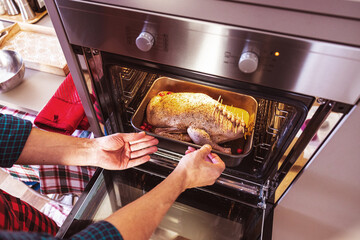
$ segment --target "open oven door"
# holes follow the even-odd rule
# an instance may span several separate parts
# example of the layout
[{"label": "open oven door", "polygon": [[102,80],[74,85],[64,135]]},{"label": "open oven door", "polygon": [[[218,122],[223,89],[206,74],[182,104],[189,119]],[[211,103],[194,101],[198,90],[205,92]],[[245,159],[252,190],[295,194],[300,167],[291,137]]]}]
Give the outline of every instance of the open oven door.
[{"label": "open oven door", "polygon": [[[262,233],[263,224],[262,219],[266,211],[258,207],[238,202],[234,199],[229,198],[211,193],[203,189],[190,189],[182,193],[163,219],[159,226],[152,235],[151,239],[226,239],[230,240],[237,239],[252,239],[260,237]],[[104,219],[118,209],[140,197],[157,185],[163,179],[160,175],[145,172],[138,169],[133,168],[123,171],[116,171],[98,170],[95,176],[78,202],[83,204],[76,204],[70,215],[58,232],[57,237],[66,238],[80,231],[92,223]]]}]

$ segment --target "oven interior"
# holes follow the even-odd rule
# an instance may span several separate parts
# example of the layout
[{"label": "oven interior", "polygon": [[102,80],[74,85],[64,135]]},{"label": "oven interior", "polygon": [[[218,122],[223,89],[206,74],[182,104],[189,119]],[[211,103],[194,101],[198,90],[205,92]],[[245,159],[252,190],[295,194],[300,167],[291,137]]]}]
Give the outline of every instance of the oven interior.
[{"label": "oven interior", "polygon": [[[277,169],[282,156],[300,128],[306,117],[308,110],[308,104],[312,103],[313,98],[302,96],[267,88],[255,88],[248,84],[242,85],[237,81],[229,79],[215,77],[187,71],[182,69],[168,69],[159,65],[155,68],[144,63],[131,62],[128,57],[125,63],[121,56],[101,51],[94,51],[92,49],[82,48],[91,76],[91,90],[96,99],[95,108],[99,109],[102,115],[100,120],[108,133],[121,132],[134,132],[135,130],[131,122],[132,118],[154,81],[164,76],[240,93],[254,97],[258,103],[256,120],[254,128],[253,143],[250,153],[236,166],[227,167],[223,174],[235,179],[242,179],[263,185],[266,181]],[[187,146],[176,144],[170,144],[160,139],[159,148],[171,153],[171,157],[178,160],[185,151]],[[99,74],[99,68],[104,70]]]}]

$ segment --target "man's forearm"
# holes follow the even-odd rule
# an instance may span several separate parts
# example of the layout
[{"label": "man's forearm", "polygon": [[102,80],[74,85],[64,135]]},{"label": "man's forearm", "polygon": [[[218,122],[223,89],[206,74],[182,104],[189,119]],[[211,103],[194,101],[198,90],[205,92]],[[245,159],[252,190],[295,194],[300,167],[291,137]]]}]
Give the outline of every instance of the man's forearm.
[{"label": "man's forearm", "polygon": [[36,128],[33,128],[26,143],[24,148],[21,153],[19,158],[16,162],[16,164],[33,165],[48,165],[52,164],[57,165],[92,165],[89,161],[89,155],[92,148],[88,146],[91,144],[90,139],[80,138],[76,138],[60,134],[56,134],[40,130]]},{"label": "man's forearm", "polygon": [[118,229],[125,240],[137,239],[135,240],[144,239],[149,239],[151,235],[159,224],[164,216],[180,194],[185,190],[185,175],[176,171],[171,174],[162,182],[148,193],[135,201],[127,205],[116,212],[105,220],[113,224]]}]

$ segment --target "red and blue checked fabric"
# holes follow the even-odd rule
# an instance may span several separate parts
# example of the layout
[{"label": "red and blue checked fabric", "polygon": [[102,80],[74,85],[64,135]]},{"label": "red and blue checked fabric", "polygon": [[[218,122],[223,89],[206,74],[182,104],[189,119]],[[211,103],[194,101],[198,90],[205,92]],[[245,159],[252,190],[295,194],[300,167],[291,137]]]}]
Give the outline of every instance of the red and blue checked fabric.
[{"label": "red and blue checked fabric", "polygon": [[[9,173],[13,177],[25,182],[38,182],[40,181],[39,176],[39,171],[37,166],[33,165],[32,166],[26,165],[18,165],[14,164],[11,168],[3,168],[3,170]],[[0,114],[9,115],[14,116],[21,119],[27,120],[33,123],[34,120],[36,116],[22,111],[16,110],[3,106],[0,105]]]},{"label": "red and blue checked fabric", "polygon": [[24,202],[18,198],[12,196],[0,189],[0,229],[7,230],[18,231],[40,232],[55,235],[58,230],[58,227],[56,223],[45,215],[25,202]]},{"label": "red and blue checked fabric", "polygon": [[[67,239],[70,240],[123,240],[123,239],[120,233],[113,225],[108,222],[104,221],[99,221],[89,226],[85,229]],[[46,240],[52,240],[59,239],[47,234],[32,233],[20,232],[16,232],[0,231],[0,239],[5,240],[19,240],[17,239],[26,240],[39,240],[37,239]]]},{"label": "red and blue checked fabric", "polygon": [[19,179],[20,181],[27,182],[40,182],[39,174],[39,170],[37,165],[18,165],[14,164],[11,168],[3,168],[2,170],[6,171],[7,172],[13,177]]},{"label": "red and blue checked fabric", "polygon": [[100,221],[91,225],[77,234],[73,236],[72,236],[71,240],[86,240],[90,239],[97,240],[123,240],[123,239],[120,233],[113,225],[108,222],[104,221]]},{"label": "red and blue checked fabric", "polygon": [[72,193],[78,195],[80,195],[84,190],[87,184],[97,169],[94,167],[87,167],[51,165],[43,165],[39,167],[40,183],[40,190],[42,194],[51,194],[55,193],[62,194]]},{"label": "red and blue checked fabric", "polygon": [[0,114],[0,165],[3,167],[11,167],[14,163],[19,157],[31,131],[31,123],[18,118],[15,118],[9,115],[4,115]]},{"label": "red and blue checked fabric", "polygon": [[11,167],[14,163],[19,157],[21,153],[30,134],[31,128],[31,123],[18,118],[15,118],[9,115],[4,115],[0,114],[0,165],[3,167]]}]

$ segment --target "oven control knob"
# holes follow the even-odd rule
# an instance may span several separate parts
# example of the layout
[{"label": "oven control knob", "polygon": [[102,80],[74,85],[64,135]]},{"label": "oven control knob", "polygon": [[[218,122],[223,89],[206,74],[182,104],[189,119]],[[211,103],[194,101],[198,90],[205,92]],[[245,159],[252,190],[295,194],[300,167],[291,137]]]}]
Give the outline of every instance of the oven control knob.
[{"label": "oven control knob", "polygon": [[258,65],[258,57],[255,53],[251,52],[243,52],[241,56],[238,63],[238,66],[241,72],[246,73],[251,73],[255,71],[257,69]]},{"label": "oven control knob", "polygon": [[143,33],[142,31],[136,39],[136,45],[140,51],[146,52],[150,50],[153,46],[154,42],[154,36],[149,33],[144,31]]}]

